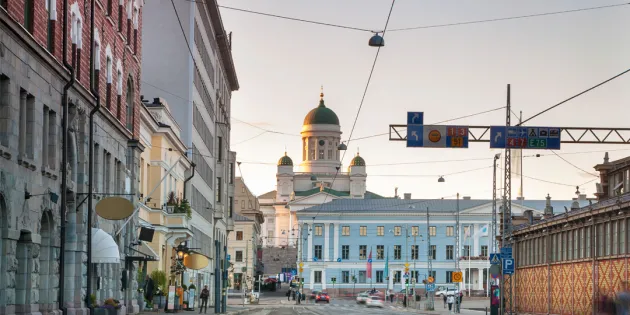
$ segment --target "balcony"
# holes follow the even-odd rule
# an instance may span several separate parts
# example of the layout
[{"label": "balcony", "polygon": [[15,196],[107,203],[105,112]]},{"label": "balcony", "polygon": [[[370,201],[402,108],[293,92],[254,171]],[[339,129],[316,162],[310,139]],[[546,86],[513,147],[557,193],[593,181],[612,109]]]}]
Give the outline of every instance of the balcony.
[{"label": "balcony", "polygon": [[476,261],[489,261],[489,257],[487,256],[460,256],[459,259],[461,261],[469,261],[467,260]]},{"label": "balcony", "polygon": [[179,229],[190,229],[190,219],[187,213],[177,213],[174,207],[169,206],[165,206],[158,208],[151,208],[148,204],[140,204],[142,210],[140,212],[140,217],[147,222],[153,225],[158,226],[163,226],[168,228]]}]

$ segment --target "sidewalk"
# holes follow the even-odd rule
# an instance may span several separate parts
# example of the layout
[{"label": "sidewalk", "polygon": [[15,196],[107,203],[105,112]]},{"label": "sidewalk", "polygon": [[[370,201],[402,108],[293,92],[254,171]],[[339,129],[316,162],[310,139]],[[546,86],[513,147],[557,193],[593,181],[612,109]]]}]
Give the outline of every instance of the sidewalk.
[{"label": "sidewalk", "polygon": [[[144,311],[137,314],[139,315],[145,315],[168,314],[178,314],[191,315],[200,314],[198,309],[192,311],[180,310],[175,313],[165,313],[164,310],[156,311]],[[247,307],[233,306],[227,305],[227,312],[224,314],[232,315],[243,314],[251,309]],[[213,309],[209,308],[205,314],[215,314]]]}]

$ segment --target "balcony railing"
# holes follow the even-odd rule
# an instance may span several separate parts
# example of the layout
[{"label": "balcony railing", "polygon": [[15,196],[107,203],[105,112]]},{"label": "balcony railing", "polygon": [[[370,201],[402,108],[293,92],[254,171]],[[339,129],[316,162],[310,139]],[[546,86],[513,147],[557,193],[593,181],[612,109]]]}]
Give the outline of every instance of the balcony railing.
[{"label": "balcony railing", "polygon": [[478,255],[480,256],[460,256],[459,259],[460,261],[465,260],[478,261],[483,260],[488,261],[489,259],[489,257],[488,256],[484,256]]}]

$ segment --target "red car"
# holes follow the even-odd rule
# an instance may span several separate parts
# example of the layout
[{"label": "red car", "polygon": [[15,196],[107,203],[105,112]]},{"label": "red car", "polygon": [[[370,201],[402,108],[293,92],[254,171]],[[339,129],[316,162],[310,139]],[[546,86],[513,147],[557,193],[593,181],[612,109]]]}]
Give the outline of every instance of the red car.
[{"label": "red car", "polygon": [[321,301],[323,302],[330,303],[330,299],[329,295],[325,292],[319,292],[316,297],[315,302],[316,303]]}]

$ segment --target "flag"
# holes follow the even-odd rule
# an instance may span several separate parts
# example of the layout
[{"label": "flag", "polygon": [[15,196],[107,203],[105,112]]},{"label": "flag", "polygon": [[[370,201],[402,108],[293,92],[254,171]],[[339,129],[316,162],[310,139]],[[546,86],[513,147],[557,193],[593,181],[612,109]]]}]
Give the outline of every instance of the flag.
[{"label": "flag", "polygon": [[367,265],[366,270],[367,268],[367,278],[371,279],[372,277],[372,249],[370,249],[370,252],[368,258]]},{"label": "flag", "polygon": [[488,236],[488,225],[484,225],[476,232],[475,232],[474,236],[476,237],[483,236]]},{"label": "flag", "polygon": [[386,254],[386,259],[385,263],[384,272],[385,277],[389,277],[389,267],[388,265],[389,263],[388,250]]},{"label": "flag", "polygon": [[470,227],[472,226],[465,226],[464,229],[464,240],[465,240],[471,236],[470,233]]}]

